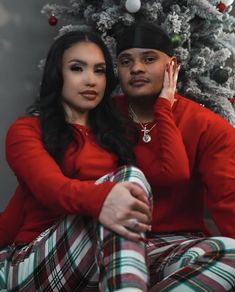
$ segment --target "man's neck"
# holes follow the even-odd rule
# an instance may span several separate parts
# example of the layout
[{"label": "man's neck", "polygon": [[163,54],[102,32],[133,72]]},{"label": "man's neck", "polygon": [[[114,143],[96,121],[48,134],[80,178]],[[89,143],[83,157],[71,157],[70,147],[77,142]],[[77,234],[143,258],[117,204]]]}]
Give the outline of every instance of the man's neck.
[{"label": "man's neck", "polygon": [[[129,106],[138,118],[138,119],[141,123],[145,123],[150,122],[154,120],[154,106],[156,99],[156,97],[128,97],[128,100]],[[133,119],[136,122],[138,122],[134,116]]]}]

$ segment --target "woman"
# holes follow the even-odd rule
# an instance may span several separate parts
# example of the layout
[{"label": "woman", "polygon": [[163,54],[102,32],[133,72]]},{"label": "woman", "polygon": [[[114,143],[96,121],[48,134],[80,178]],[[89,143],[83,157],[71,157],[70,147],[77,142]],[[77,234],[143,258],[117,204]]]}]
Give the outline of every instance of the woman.
[{"label": "woman", "polygon": [[30,115],[17,119],[7,132],[6,153],[8,163],[16,175],[19,183],[17,190],[0,219],[0,291],[99,291],[146,291],[147,276],[142,238],[144,232],[150,229],[151,212],[147,196],[151,193],[143,174],[137,168],[124,166],[135,162],[132,152],[132,139],[128,139],[126,130],[110,104],[110,95],[115,85],[115,79],[111,58],[106,47],[100,38],[89,32],[80,32],[74,31],[63,35],[54,42],[48,54],[41,83],[40,98],[30,110]]}]

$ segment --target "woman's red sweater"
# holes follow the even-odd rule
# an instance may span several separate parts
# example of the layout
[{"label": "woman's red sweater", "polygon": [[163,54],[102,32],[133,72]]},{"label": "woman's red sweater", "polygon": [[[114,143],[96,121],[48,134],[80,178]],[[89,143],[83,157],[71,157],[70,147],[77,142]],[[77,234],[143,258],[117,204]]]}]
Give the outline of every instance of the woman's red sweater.
[{"label": "woman's red sweater", "polygon": [[24,117],[18,119],[8,130],[6,141],[6,156],[9,164],[18,179],[19,185],[15,193],[4,212],[0,218],[0,246],[14,242],[30,242],[38,235],[57,221],[64,215],[69,214],[80,214],[93,217],[98,218],[101,207],[107,195],[115,184],[114,182],[105,182],[96,186],[95,181],[100,177],[116,168],[116,156],[97,145],[95,138],[89,130],[83,126],[79,125],[72,125],[75,137],[82,147],[76,150],[71,146],[67,149],[64,160],[64,168],[66,173],[73,174],[73,178],[66,177],[54,160],[45,149],[41,139],[41,132],[38,117]]}]

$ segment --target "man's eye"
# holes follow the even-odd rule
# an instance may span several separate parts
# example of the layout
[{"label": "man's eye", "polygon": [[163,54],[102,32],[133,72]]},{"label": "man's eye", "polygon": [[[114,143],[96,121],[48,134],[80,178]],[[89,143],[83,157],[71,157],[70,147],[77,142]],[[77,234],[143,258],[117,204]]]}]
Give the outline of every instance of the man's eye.
[{"label": "man's eye", "polygon": [[123,66],[125,66],[129,65],[130,61],[129,59],[122,59],[118,62]]},{"label": "man's eye", "polygon": [[156,58],[154,57],[146,57],[145,59],[145,63],[152,63],[156,61]]},{"label": "man's eye", "polygon": [[83,70],[81,66],[77,65],[72,65],[70,68],[71,71],[77,71],[81,72]]}]

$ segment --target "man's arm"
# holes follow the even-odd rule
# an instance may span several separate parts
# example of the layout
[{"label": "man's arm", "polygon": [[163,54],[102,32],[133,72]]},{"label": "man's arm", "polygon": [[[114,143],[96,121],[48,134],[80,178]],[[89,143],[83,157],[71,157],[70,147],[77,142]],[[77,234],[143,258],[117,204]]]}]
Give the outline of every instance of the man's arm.
[{"label": "man's arm", "polygon": [[207,130],[201,138],[199,146],[199,171],[202,175],[202,180],[206,187],[206,191],[205,198],[212,217],[222,236],[227,236],[235,238],[235,129],[221,118],[217,118],[209,124]]}]

